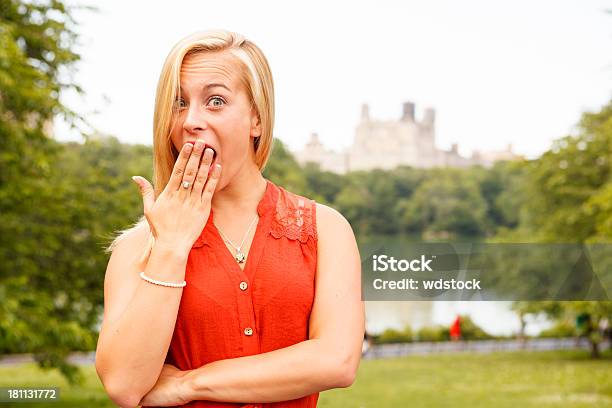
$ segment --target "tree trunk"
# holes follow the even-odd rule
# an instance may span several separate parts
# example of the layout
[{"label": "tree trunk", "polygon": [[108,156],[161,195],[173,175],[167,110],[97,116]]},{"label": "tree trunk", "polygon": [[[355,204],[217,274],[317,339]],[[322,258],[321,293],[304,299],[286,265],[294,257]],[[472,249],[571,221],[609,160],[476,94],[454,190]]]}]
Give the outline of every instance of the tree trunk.
[{"label": "tree trunk", "polygon": [[591,357],[595,359],[597,359],[600,357],[599,348],[599,342],[593,341],[591,339],[590,343],[591,347]]}]

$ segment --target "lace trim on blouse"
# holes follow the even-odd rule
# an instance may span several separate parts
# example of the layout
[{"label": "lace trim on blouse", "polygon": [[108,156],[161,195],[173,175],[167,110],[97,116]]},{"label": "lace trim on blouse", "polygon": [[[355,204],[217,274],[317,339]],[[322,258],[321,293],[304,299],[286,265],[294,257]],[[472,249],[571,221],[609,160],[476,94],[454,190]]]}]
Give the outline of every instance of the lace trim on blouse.
[{"label": "lace trim on blouse", "polygon": [[286,192],[282,191],[278,197],[274,219],[272,221],[270,234],[276,238],[284,236],[291,240],[298,240],[303,243],[307,242],[309,236],[316,240],[317,236],[316,226],[314,220],[315,214],[314,214],[316,203],[312,200],[307,200],[302,197]]}]

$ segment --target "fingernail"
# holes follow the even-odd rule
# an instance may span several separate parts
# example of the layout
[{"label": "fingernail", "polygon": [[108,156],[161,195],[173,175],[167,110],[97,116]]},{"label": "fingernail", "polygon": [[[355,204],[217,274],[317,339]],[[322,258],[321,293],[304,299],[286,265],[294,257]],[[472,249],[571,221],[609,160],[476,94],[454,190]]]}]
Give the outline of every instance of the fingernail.
[{"label": "fingernail", "polygon": [[140,181],[138,176],[133,176],[131,177],[133,181],[134,181],[138,184],[140,185]]}]

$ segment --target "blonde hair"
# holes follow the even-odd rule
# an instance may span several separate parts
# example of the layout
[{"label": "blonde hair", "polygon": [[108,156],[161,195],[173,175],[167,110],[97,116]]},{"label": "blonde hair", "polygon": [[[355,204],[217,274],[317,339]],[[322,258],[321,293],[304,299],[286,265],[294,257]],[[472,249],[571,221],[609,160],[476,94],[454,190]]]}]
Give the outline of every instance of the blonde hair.
[{"label": "blonde hair", "polygon": [[[159,196],[169,181],[178,153],[172,142],[170,137],[176,105],[175,100],[180,96],[180,71],[183,60],[186,56],[204,52],[228,52],[236,59],[239,79],[246,90],[250,100],[259,117],[261,128],[261,135],[255,138],[253,146],[255,162],[261,171],[265,168],[272,149],[274,118],[274,89],[271,71],[267,60],[260,48],[240,34],[220,29],[214,29],[194,33],[180,40],[169,53],[163,65],[157,86],[153,124],[154,184],[155,197]],[[132,231],[140,227],[150,229],[144,214],[137,222],[127,229],[118,232],[111,244],[104,251],[112,252],[119,242]],[[140,261],[145,262],[155,241],[149,229],[149,240]]]}]

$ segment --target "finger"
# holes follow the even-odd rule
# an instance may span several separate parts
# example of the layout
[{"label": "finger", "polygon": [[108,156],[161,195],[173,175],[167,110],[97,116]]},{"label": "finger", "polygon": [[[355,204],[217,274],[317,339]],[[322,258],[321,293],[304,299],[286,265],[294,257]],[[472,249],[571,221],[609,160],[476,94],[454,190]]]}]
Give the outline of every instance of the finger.
[{"label": "finger", "polygon": [[204,148],[204,140],[197,140],[190,157],[185,168],[183,177],[182,182],[188,181],[191,185],[187,188],[182,187],[184,186],[180,186],[180,190],[184,191],[191,192],[193,185],[194,180],[197,173],[200,161]]},{"label": "finger", "polygon": [[220,178],[221,170],[221,165],[218,163],[216,163],[211,175],[206,184],[203,191],[202,196],[202,202],[210,203],[217,184]]},{"label": "finger", "polygon": [[183,147],[180,152],[177,160],[173,168],[172,175],[167,185],[168,191],[173,191],[177,190],[182,182],[185,169],[187,163],[193,149],[193,144],[187,142]]},{"label": "finger", "polygon": [[155,201],[154,190],[150,182],[144,178],[139,176],[135,176],[131,178],[136,182],[140,189],[141,194],[143,199],[143,203],[144,213],[148,213],[152,207]]},{"label": "finger", "polygon": [[205,183],[208,178],[208,174],[213,157],[214,154],[212,149],[206,148],[204,152],[204,155],[195,180],[192,191],[195,196],[201,196]]}]

